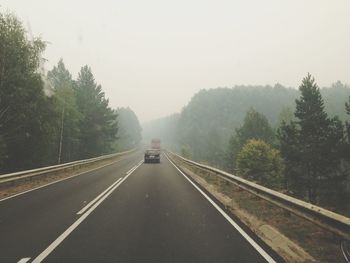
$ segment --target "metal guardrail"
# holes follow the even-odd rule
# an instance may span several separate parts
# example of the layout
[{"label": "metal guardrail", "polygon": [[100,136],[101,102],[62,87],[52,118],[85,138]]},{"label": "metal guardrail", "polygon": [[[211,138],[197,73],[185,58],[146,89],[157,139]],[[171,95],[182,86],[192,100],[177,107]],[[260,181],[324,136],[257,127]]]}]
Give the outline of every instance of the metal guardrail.
[{"label": "metal guardrail", "polygon": [[257,184],[218,169],[189,160],[177,154],[168,151],[169,154],[175,156],[188,164],[214,173],[222,178],[231,182],[243,189],[284,209],[289,211],[292,213],[310,221],[331,232],[345,240],[350,240],[350,218],[330,211],[325,209],[298,199]]},{"label": "metal guardrail", "polygon": [[134,149],[132,150],[118,153],[100,156],[98,157],[71,162],[62,164],[39,168],[17,172],[6,174],[0,175],[0,185],[5,183],[9,183],[24,179],[46,174],[53,173],[59,171],[63,171],[64,169],[68,169],[78,167],[82,165],[90,164],[99,161],[111,159],[115,157],[127,154],[132,152],[135,151]]}]

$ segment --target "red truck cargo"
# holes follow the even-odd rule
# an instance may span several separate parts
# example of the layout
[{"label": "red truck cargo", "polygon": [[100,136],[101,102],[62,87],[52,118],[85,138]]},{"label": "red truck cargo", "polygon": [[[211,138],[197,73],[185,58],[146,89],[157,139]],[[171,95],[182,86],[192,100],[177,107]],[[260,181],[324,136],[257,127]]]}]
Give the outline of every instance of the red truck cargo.
[{"label": "red truck cargo", "polygon": [[156,149],[160,150],[161,148],[161,141],[158,139],[152,139],[151,143],[151,147],[152,149]]}]

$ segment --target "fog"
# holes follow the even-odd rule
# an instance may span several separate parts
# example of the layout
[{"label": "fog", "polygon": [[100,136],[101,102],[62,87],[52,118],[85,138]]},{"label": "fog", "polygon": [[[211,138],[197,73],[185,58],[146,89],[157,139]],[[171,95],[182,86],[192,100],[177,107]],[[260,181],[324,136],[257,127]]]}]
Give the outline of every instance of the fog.
[{"label": "fog", "polygon": [[329,86],[337,80],[350,84],[350,65],[350,1],[346,0],[329,1],[311,0],[277,1],[279,0],[253,1],[159,1],[153,0],[111,1],[52,1],[38,0],[34,1],[4,0],[1,5],[1,10],[15,13],[35,36],[39,35],[49,43],[44,55],[47,60],[45,67],[48,71],[62,58],[75,77],[81,66],[87,64],[91,67],[96,79],[102,86],[113,108],[130,106],[142,122],[180,111],[193,95],[201,89],[220,87],[230,87],[240,84],[262,85],[280,83],[286,86],[297,87],[307,72],[313,74],[320,86]]}]

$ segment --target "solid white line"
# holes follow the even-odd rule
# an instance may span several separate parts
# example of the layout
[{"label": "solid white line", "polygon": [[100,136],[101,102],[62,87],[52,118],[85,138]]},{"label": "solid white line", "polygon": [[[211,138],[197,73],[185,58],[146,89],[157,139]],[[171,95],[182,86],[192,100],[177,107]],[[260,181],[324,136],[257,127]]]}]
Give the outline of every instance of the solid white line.
[{"label": "solid white line", "polygon": [[136,166],[132,167],[128,172],[127,170],[126,175],[130,173],[131,171],[132,173],[132,171],[135,167]]},{"label": "solid white line", "polygon": [[31,258],[24,258],[20,259],[17,263],[24,263],[28,262]]},{"label": "solid white line", "polygon": [[277,262],[255,242],[238,224],[234,222],[234,220],[223,210],[205,193],[194,183],[171,161],[167,155],[165,155],[168,160],[194,187],[210,202],[223,216],[244,238],[253,246],[268,263],[275,263]]},{"label": "solid white line", "polygon": [[127,175],[131,173],[136,169],[139,164],[139,163],[133,167],[127,172],[126,171],[126,175]]},{"label": "solid white line", "polygon": [[[119,178],[118,180],[109,187],[102,193],[98,196],[82,209],[77,213],[78,215],[82,214],[93,204],[101,197],[110,189],[122,179],[123,178]],[[140,163],[138,163],[129,170],[126,174],[126,175],[130,174],[135,170],[137,169],[138,165],[140,165],[141,162],[144,162],[142,161],[138,162]]]},{"label": "solid white line", "polygon": [[118,180],[111,185],[105,190],[90,202],[76,214],[78,215],[82,214],[90,207],[99,199],[105,194],[115,185],[123,178],[119,178]]},{"label": "solid white line", "polygon": [[131,173],[135,168],[135,166],[136,168],[138,164],[134,166],[128,171],[125,173],[127,174]]},{"label": "solid white line", "polygon": [[79,173],[75,175],[54,181],[47,184],[42,185],[16,194],[2,199],[0,199],[0,202],[16,197],[20,195],[43,188],[66,180],[74,178],[83,174],[87,173],[103,168],[107,166],[112,165],[121,161],[125,159],[127,157],[120,159],[108,164],[95,168]]},{"label": "solid white line", "polygon": [[139,166],[143,163],[143,160],[142,160],[138,163],[125,174],[127,175],[135,171],[138,167]]},{"label": "solid white line", "polygon": [[[41,262],[67,237],[88,217],[88,215],[92,213],[109,195],[127,179],[132,173],[130,173],[122,179],[117,185],[115,185],[109,193],[105,195],[100,199],[85,213],[67,229],[40,254],[31,262],[33,263],[37,263]],[[141,163],[135,168],[137,168],[143,163]]]}]

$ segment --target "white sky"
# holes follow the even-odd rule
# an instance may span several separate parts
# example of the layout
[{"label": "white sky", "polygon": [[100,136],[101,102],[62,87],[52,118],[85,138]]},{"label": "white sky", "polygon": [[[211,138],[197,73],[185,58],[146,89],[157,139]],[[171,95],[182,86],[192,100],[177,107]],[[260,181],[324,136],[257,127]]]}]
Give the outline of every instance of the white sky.
[{"label": "white sky", "polygon": [[81,66],[87,64],[91,66],[97,82],[101,84],[109,99],[112,107],[129,106],[134,110],[142,122],[178,111],[188,102],[193,94],[202,88],[231,87],[237,84],[274,84],[278,82],[287,86],[298,86],[302,78],[309,72],[314,75],[320,86],[327,86],[338,80],[350,84],[350,0],[209,0],[126,0],[122,1],[110,0],[89,1],[85,0],[2,0],[0,11],[12,11],[23,21],[25,26],[29,24],[35,36],[41,35],[43,39],[50,42],[44,56],[49,60],[46,66],[49,70],[62,57],[67,67],[75,77]]}]

